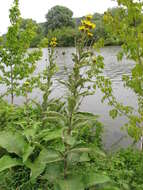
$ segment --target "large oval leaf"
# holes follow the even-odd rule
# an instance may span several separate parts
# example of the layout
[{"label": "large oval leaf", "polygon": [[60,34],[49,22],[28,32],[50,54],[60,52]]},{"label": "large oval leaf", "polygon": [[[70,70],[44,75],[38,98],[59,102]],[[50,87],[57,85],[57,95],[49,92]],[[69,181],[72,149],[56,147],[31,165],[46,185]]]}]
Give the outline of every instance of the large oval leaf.
[{"label": "large oval leaf", "polygon": [[46,164],[57,162],[61,160],[61,157],[60,156],[56,151],[43,149],[40,153],[38,157],[37,157],[33,163],[29,161],[29,162],[26,163],[27,167],[29,167],[31,170],[31,179],[35,179],[36,178],[43,172],[46,166]]},{"label": "large oval leaf", "polygon": [[53,189],[58,190],[84,190],[85,188],[84,189],[84,184],[82,183],[80,178],[76,177],[70,179],[60,180],[58,181],[56,185],[55,183],[55,188]]},{"label": "large oval leaf", "polygon": [[22,135],[18,133],[14,133],[9,131],[5,131],[0,133],[0,147],[4,148],[5,149],[10,153],[14,153],[21,157],[22,159],[23,157],[23,161],[26,161],[29,156],[32,152],[34,148],[29,145],[26,141],[24,137],[23,135],[22,137]]},{"label": "large oval leaf", "polygon": [[3,156],[0,160],[0,172],[2,172],[2,171],[15,166],[22,165],[22,161],[20,159],[12,158],[9,156]]},{"label": "large oval leaf", "polygon": [[83,180],[86,188],[88,188],[92,186],[98,185],[99,184],[103,184],[109,182],[110,182],[110,178],[108,176],[101,174],[97,174],[92,172],[90,173],[89,173],[83,176]]}]

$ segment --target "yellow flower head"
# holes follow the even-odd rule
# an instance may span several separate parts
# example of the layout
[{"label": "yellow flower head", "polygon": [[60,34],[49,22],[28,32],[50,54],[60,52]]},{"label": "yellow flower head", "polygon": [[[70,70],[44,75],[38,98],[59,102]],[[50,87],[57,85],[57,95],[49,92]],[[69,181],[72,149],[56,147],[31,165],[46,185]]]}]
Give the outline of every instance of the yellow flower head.
[{"label": "yellow flower head", "polygon": [[87,21],[88,20],[91,20],[93,17],[94,16],[90,14],[86,16]]},{"label": "yellow flower head", "polygon": [[57,39],[58,38],[54,37],[52,38],[50,43],[51,47],[56,47],[57,45]]},{"label": "yellow flower head", "polygon": [[55,37],[53,37],[51,41],[57,41],[57,38]]},{"label": "yellow flower head", "polygon": [[92,27],[91,25],[92,29],[94,29],[96,28],[96,24],[92,23]]},{"label": "yellow flower head", "polygon": [[82,32],[85,32],[88,37],[93,37],[92,30],[95,29],[96,25],[90,20],[94,17],[91,15],[87,15],[84,20],[81,20],[81,26],[79,26],[79,30]]},{"label": "yellow flower head", "polygon": [[90,37],[93,37],[93,34],[90,32],[89,32],[86,34]]},{"label": "yellow flower head", "polygon": [[89,20],[82,20],[81,22],[83,27],[84,26],[86,27],[84,28],[95,29],[96,25]]},{"label": "yellow flower head", "polygon": [[83,26],[79,26],[79,30],[81,31],[85,31],[85,26],[81,25]]},{"label": "yellow flower head", "polygon": [[26,82],[25,80],[24,85],[28,86],[30,84],[27,80]]}]

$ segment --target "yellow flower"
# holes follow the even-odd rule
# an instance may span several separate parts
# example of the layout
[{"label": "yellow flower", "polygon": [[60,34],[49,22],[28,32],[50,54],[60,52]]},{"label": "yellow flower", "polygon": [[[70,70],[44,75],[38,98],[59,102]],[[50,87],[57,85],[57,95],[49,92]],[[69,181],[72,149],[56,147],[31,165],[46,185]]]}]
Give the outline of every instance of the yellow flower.
[{"label": "yellow flower", "polygon": [[30,84],[27,80],[26,82],[25,80],[24,85],[28,86]]},{"label": "yellow flower", "polygon": [[53,37],[51,41],[57,41],[57,38],[55,37]]},{"label": "yellow flower", "polygon": [[57,43],[58,42],[52,41],[51,40],[50,44],[52,47],[56,47]]},{"label": "yellow flower", "polygon": [[81,25],[83,26],[79,26],[79,30],[81,31],[85,31],[85,26]]},{"label": "yellow flower", "polygon": [[87,32],[90,32],[89,28],[85,28],[86,33]]},{"label": "yellow flower", "polygon": [[92,29],[94,29],[96,28],[96,24],[92,23],[92,27],[91,25]]},{"label": "yellow flower", "polygon": [[81,26],[79,26],[79,30],[83,32],[87,32],[86,33],[89,37],[93,37],[93,34],[91,32],[92,29],[95,29],[96,25],[95,24],[91,22],[92,16],[93,15],[87,15],[85,19],[83,20],[81,20]]},{"label": "yellow flower", "polygon": [[86,28],[93,29],[97,26],[95,24],[88,20],[82,20],[81,22],[83,27],[84,25],[85,27]]},{"label": "yellow flower", "polygon": [[86,34],[90,37],[93,37],[93,34],[90,32],[89,32]]},{"label": "yellow flower", "polygon": [[51,47],[56,47],[57,45],[57,38],[55,37],[53,37],[50,43]]},{"label": "yellow flower", "polygon": [[94,16],[90,14],[86,16],[87,21],[88,20],[91,20],[93,17]]}]

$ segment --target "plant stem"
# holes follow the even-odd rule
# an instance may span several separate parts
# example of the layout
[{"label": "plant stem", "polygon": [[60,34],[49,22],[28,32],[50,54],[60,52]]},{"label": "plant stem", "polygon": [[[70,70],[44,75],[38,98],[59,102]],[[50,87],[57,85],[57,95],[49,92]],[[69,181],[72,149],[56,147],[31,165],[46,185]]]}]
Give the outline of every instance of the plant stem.
[{"label": "plant stem", "polygon": [[15,103],[14,102],[14,98],[13,87],[13,68],[11,64],[10,68],[10,72],[11,82],[11,90],[10,88],[11,96],[11,104]]}]

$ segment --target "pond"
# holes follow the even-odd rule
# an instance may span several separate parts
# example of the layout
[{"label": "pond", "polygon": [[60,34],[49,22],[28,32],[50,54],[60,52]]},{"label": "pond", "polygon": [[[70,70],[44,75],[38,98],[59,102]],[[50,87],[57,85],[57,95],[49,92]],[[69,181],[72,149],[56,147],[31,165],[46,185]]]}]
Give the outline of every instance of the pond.
[{"label": "pond", "polygon": [[[113,121],[109,116],[109,112],[110,108],[107,104],[101,104],[102,93],[98,89],[96,94],[92,96],[87,97],[83,102],[81,106],[81,110],[91,112],[95,114],[100,116],[99,119],[104,125],[104,130],[103,141],[107,150],[108,149],[115,147],[116,149],[121,146],[126,147],[131,141],[126,135],[125,130],[120,129],[127,120],[125,117],[119,117]],[[103,74],[111,79],[114,91],[114,94],[117,99],[118,100],[126,105],[129,105],[137,108],[137,101],[136,96],[130,89],[126,89],[123,87],[122,76],[124,74],[130,74],[132,68],[133,68],[134,64],[133,62],[124,58],[121,62],[117,62],[116,54],[120,51],[120,47],[110,46],[112,47],[105,47],[101,49],[101,53],[104,57],[105,68]],[[59,68],[59,71],[55,77],[55,79],[58,78],[66,79],[66,75],[64,71],[64,66],[67,66],[69,70],[72,68],[73,63],[71,58],[71,54],[76,50],[73,48],[57,48],[56,51],[57,59],[56,57],[57,64]],[[43,57],[37,64],[37,68],[35,74],[43,70],[46,65],[46,61],[48,54],[47,49],[43,49]],[[65,93],[65,89],[55,81],[54,86],[54,90],[52,96],[57,97],[63,96]],[[35,98],[40,102],[42,95],[36,88],[30,96],[31,98]],[[21,96],[16,99],[16,104],[21,104],[22,100],[23,100]],[[2,91],[6,88],[4,86],[0,86],[0,91]]]}]

